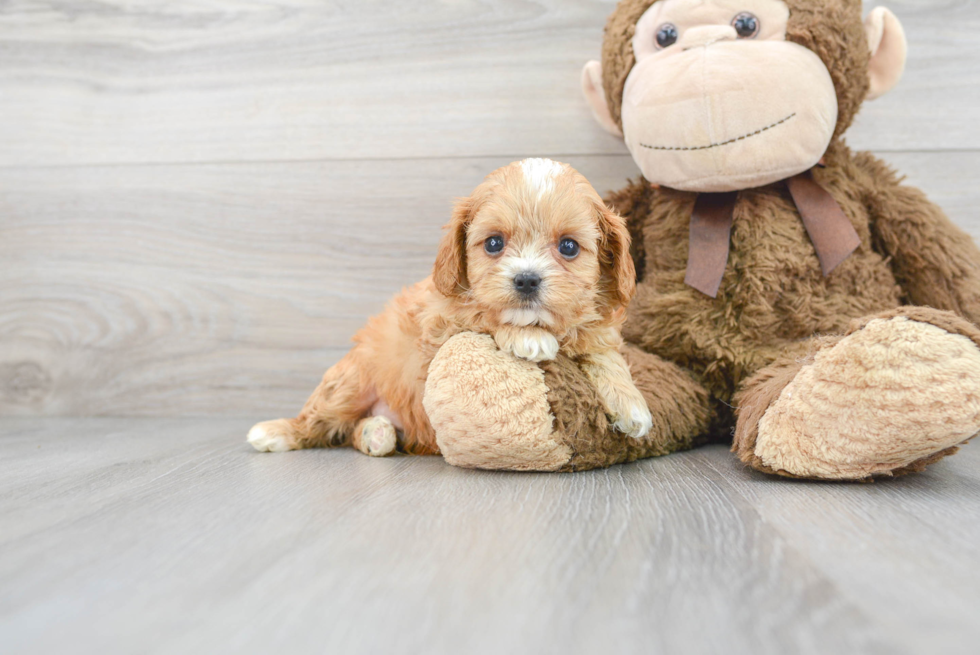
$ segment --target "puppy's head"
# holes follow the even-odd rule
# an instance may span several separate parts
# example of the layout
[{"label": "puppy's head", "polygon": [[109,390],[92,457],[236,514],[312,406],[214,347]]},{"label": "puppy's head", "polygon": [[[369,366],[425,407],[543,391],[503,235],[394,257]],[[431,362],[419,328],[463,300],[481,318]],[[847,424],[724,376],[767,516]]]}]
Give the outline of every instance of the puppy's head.
[{"label": "puppy's head", "polygon": [[497,315],[497,322],[519,326],[537,325],[562,333],[584,322],[609,318],[628,304],[635,290],[635,272],[629,252],[629,235],[622,218],[609,210],[587,180],[570,166],[544,159],[528,159],[493,171],[468,199],[459,200],[442,242],[432,278],[439,290],[447,296],[455,296]]}]

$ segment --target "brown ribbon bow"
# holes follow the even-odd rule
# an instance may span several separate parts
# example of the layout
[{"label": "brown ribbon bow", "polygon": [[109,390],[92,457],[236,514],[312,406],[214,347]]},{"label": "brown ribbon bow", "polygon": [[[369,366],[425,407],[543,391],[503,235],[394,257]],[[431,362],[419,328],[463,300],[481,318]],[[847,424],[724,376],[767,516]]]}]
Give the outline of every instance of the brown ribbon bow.
[{"label": "brown ribbon bow", "polygon": [[[697,198],[691,220],[689,254],[685,283],[713,298],[717,296],[727,264],[737,192],[724,193],[701,193]],[[852,224],[831,194],[813,179],[811,170],[785,181],[816,251],[824,276],[829,276],[831,272],[857,249],[861,242]]]}]

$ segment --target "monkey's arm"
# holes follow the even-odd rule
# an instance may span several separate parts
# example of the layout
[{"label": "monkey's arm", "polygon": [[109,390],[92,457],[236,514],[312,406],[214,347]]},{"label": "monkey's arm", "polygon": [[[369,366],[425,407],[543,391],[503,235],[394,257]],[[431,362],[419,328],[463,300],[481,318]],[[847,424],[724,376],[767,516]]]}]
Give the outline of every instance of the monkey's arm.
[{"label": "monkey's arm", "polygon": [[910,303],[952,311],[980,326],[980,251],[969,235],[952,223],[940,208],[928,200],[921,190],[902,185],[896,174],[884,164],[867,153],[857,156],[858,164],[868,176],[867,200],[872,220],[871,227],[875,248],[891,258],[891,266]]},{"label": "monkey's arm", "polygon": [[643,232],[644,225],[650,213],[650,208],[655,189],[645,179],[641,178],[635,181],[631,180],[626,187],[618,191],[610,192],[604,200],[608,207],[625,219],[631,238],[631,254],[636,272],[637,281],[643,280],[646,259]]}]

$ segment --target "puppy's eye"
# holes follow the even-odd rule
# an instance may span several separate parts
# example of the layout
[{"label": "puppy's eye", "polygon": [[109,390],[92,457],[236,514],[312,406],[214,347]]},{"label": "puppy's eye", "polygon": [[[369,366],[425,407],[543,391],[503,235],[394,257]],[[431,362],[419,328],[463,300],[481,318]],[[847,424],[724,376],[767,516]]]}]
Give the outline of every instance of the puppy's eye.
[{"label": "puppy's eye", "polygon": [[676,43],[678,39],[678,31],[675,25],[667,23],[658,28],[656,39],[657,45],[661,48],[666,48]]},{"label": "puppy's eye", "polygon": [[485,251],[489,254],[498,254],[503,251],[505,244],[503,237],[499,236],[493,236],[486,239],[484,245]]},{"label": "puppy's eye", "polygon": [[576,241],[570,238],[564,238],[559,244],[559,252],[564,258],[571,259],[577,257],[580,251],[580,246]]},{"label": "puppy's eye", "polygon": [[758,34],[760,27],[760,23],[757,17],[747,11],[739,14],[733,19],[732,24],[736,31],[739,37],[745,39],[754,37]]}]

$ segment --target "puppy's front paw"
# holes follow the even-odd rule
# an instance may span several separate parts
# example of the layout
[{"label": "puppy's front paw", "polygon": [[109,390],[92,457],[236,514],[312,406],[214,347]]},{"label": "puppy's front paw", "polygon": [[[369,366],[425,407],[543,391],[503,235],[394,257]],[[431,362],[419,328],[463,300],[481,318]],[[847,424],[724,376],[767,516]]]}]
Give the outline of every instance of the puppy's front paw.
[{"label": "puppy's front paw", "polygon": [[528,360],[536,363],[555,359],[559,350],[559,344],[555,336],[545,330],[535,329],[528,329],[512,332],[498,333],[496,340],[500,349],[519,358]]},{"label": "puppy's front paw", "polygon": [[652,427],[653,429],[653,414],[651,414],[645,403],[631,403],[628,413],[624,413],[619,415],[613,414],[613,427],[621,432],[631,439],[641,439],[649,434]]},{"label": "puppy's front paw", "polygon": [[283,452],[295,449],[294,443],[290,436],[292,430],[287,420],[278,420],[262,422],[252,427],[247,436],[247,440],[258,452]]},{"label": "puppy's front paw", "polygon": [[513,354],[518,357],[524,359],[537,363],[537,362],[554,360],[558,353],[559,347],[557,340],[551,333],[543,332],[516,338],[513,348]]},{"label": "puppy's front paw", "polygon": [[651,430],[653,421],[651,413],[642,397],[638,394],[636,398],[625,396],[620,396],[614,399],[605,399],[615,429],[634,439],[644,438]]}]

